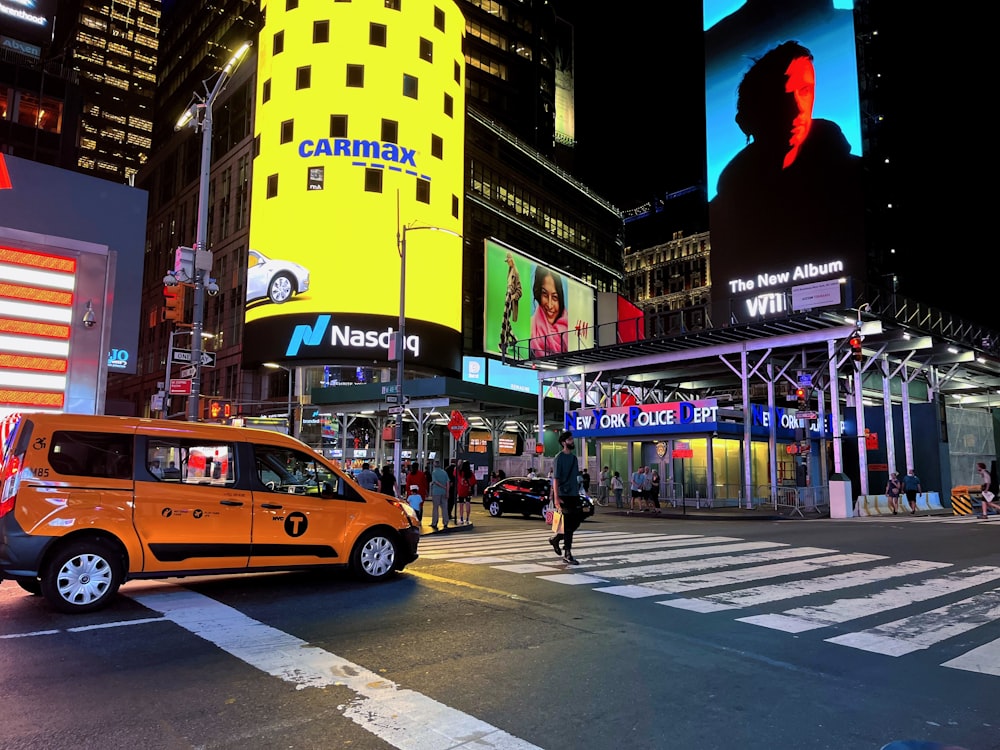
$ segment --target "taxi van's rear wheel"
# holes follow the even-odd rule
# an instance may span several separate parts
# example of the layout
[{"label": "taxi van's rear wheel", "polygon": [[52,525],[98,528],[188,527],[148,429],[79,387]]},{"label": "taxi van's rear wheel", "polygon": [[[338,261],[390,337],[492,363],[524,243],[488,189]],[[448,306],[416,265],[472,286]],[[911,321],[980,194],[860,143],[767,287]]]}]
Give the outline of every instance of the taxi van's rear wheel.
[{"label": "taxi van's rear wheel", "polygon": [[351,569],[361,579],[369,581],[379,581],[384,580],[393,574],[398,554],[395,541],[383,531],[373,530],[363,535],[356,544],[352,554]]},{"label": "taxi van's rear wheel", "polygon": [[57,552],[46,566],[41,578],[41,593],[53,608],[65,613],[80,613],[94,611],[107,606],[118,590],[122,582],[123,572],[121,559],[108,544],[95,539],[72,542]]}]

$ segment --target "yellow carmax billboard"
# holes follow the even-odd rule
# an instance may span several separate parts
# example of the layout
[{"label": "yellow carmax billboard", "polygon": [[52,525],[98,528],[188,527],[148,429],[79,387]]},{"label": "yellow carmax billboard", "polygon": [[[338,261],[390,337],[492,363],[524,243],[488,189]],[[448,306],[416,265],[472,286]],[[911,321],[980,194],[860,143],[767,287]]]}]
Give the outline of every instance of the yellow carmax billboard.
[{"label": "yellow carmax billboard", "polygon": [[313,363],[387,360],[390,334],[398,327],[402,236],[406,247],[406,358],[409,363],[444,370],[460,371],[462,276],[462,208],[464,164],[464,18],[453,0],[390,2],[384,0],[265,2],[265,23],[259,36],[252,197],[244,360],[250,364],[273,360]]}]

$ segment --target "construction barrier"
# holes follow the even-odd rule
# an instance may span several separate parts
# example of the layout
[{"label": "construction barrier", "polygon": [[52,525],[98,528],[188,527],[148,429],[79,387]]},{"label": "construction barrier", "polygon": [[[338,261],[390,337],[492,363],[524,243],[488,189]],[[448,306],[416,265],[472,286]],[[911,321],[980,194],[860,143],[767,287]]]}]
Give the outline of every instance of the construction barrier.
[{"label": "construction barrier", "polygon": [[[887,495],[862,495],[857,497],[855,512],[856,516],[878,516],[891,515]],[[923,512],[942,512],[946,510],[941,503],[939,492],[923,492],[917,494],[916,500],[917,510]],[[899,499],[900,514],[909,514],[909,505],[904,494]],[[953,489],[952,502],[953,513],[955,506],[955,497]],[[966,514],[972,511],[967,509]]]},{"label": "construction barrier", "polygon": [[974,502],[972,495],[974,493],[978,494],[980,490],[980,485],[970,486],[960,486],[952,487],[951,496],[951,505],[953,515],[971,515],[975,512],[973,509],[973,503],[978,501],[978,497]]}]

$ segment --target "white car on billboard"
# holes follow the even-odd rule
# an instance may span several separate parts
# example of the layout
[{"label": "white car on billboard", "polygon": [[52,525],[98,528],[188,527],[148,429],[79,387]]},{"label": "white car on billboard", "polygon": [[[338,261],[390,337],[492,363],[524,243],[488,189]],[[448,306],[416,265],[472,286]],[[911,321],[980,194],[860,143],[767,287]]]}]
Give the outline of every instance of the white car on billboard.
[{"label": "white car on billboard", "polygon": [[284,303],[294,295],[309,291],[310,273],[305,267],[290,261],[271,259],[253,248],[249,252],[246,297],[247,304],[260,299],[267,299],[276,304]]}]

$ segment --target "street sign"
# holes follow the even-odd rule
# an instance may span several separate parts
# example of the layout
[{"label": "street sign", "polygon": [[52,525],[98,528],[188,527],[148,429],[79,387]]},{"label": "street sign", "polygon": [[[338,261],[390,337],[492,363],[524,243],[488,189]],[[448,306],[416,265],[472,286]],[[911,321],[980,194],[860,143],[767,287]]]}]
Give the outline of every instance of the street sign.
[{"label": "street sign", "polygon": [[389,394],[385,396],[385,400],[387,403],[394,404],[398,403],[405,404],[409,403],[410,399],[407,395],[400,396],[393,394]]},{"label": "street sign", "polygon": [[460,439],[469,426],[469,424],[459,410],[452,410],[448,424],[448,428],[453,437],[456,441]]},{"label": "street sign", "polygon": [[388,414],[400,414],[405,410],[405,406],[400,406],[391,406],[387,408]]},{"label": "street sign", "polygon": [[797,379],[798,385],[804,387],[812,387],[813,384],[812,379],[812,373],[797,373]]},{"label": "street sign", "polygon": [[[188,349],[180,349],[174,348],[172,356],[172,362],[182,364],[191,364],[192,351]],[[216,353],[201,350],[201,365],[204,367],[216,367]]]},{"label": "street sign", "polygon": [[171,395],[190,395],[192,391],[192,380],[188,379],[171,379],[169,393]]},{"label": "street sign", "polygon": [[184,379],[188,379],[193,378],[196,372],[197,368],[192,365],[182,368],[180,372],[180,378]]},{"label": "street sign", "polygon": [[814,411],[797,411],[795,416],[799,419],[806,420],[813,420],[818,418],[818,413]]}]

